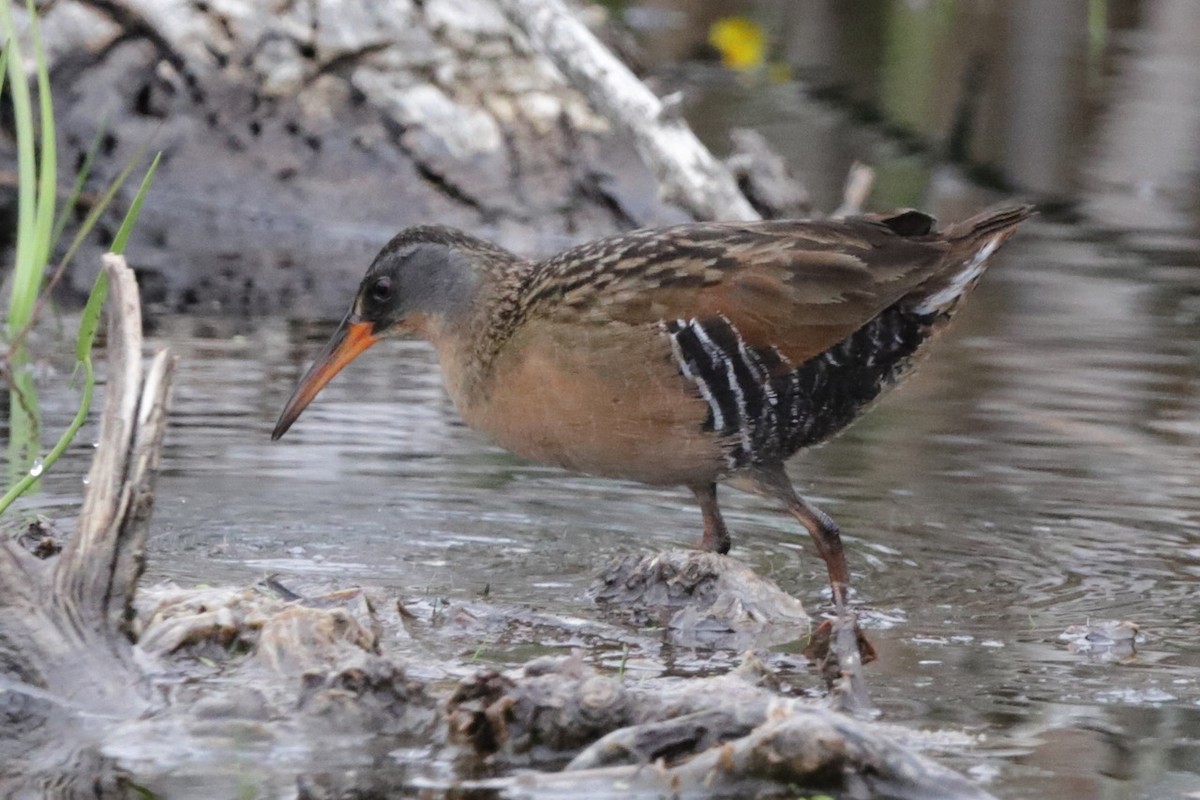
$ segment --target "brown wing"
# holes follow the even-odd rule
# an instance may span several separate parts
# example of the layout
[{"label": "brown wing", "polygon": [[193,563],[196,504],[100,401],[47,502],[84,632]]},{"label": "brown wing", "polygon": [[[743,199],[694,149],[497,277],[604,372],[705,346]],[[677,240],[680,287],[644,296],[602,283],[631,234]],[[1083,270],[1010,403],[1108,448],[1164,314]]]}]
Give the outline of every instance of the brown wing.
[{"label": "brown wing", "polygon": [[583,246],[564,253],[541,266],[538,282],[529,293],[540,304],[539,313],[554,317],[562,313],[580,321],[644,324],[667,320],[725,316],[752,346],[774,347],[794,363],[802,363],[844,339],[876,315],[937,273],[950,247],[943,238],[928,234],[932,219],[912,212],[881,219],[858,218],[842,222],[778,221],[755,223],[703,223],[636,233]]}]

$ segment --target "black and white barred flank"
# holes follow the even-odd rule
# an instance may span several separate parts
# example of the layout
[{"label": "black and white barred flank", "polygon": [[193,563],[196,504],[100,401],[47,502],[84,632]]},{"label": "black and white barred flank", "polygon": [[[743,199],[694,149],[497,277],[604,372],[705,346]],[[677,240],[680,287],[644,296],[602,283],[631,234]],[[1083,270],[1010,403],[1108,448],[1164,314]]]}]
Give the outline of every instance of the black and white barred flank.
[{"label": "black and white barred flank", "polygon": [[676,320],[662,323],[663,331],[670,336],[673,354],[681,375],[693,383],[710,408],[702,428],[729,438],[731,446],[726,455],[728,466],[734,468],[752,463],[755,454],[779,435],[781,413],[786,413],[773,386],[772,371],[781,361],[778,351],[748,347],[735,327],[724,316],[702,320]]},{"label": "black and white barred flank", "polygon": [[674,359],[681,375],[693,383],[709,407],[703,430],[718,432],[727,445],[726,460],[730,470],[781,462],[802,448],[822,442],[845,427],[886,388],[900,378],[931,331],[936,315],[894,305],[826,352],[795,367],[775,348],[749,346],[734,325],[725,317],[660,322],[661,330],[670,337]]}]

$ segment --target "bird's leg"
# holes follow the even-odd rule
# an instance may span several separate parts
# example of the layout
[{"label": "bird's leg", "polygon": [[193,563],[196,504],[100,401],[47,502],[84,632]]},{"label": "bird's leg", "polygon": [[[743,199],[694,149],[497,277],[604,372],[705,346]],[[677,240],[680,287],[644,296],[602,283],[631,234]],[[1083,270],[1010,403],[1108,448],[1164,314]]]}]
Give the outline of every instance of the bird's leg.
[{"label": "bird's leg", "polygon": [[700,506],[703,516],[703,535],[699,545],[702,551],[727,554],[731,546],[731,537],[720,512],[716,492],[716,485],[711,483],[704,486],[695,486],[691,488]]},{"label": "bird's leg", "polygon": [[877,657],[875,649],[859,628],[855,614],[846,605],[849,574],[838,527],[827,514],[797,495],[782,465],[769,468],[760,468],[750,476],[753,487],[761,493],[778,498],[809,533],[826,565],[837,616],[832,620],[826,619],[813,630],[805,654],[819,665],[842,711],[868,717],[874,711],[866,690],[862,667]]},{"label": "bird's leg", "polygon": [[838,526],[829,515],[796,494],[782,467],[756,472],[754,482],[759,491],[782,501],[787,509],[809,533],[826,566],[835,606],[840,614],[844,609],[850,578]]}]

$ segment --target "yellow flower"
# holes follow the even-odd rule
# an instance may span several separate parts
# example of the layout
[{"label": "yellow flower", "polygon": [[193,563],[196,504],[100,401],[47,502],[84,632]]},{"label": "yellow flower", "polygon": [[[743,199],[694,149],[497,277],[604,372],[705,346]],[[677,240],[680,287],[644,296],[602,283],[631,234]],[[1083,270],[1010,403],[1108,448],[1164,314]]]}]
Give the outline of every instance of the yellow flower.
[{"label": "yellow flower", "polygon": [[766,39],[761,27],[752,20],[736,16],[723,18],[711,24],[707,41],[721,54],[722,62],[728,68],[746,71],[757,69],[763,64],[766,44]]}]

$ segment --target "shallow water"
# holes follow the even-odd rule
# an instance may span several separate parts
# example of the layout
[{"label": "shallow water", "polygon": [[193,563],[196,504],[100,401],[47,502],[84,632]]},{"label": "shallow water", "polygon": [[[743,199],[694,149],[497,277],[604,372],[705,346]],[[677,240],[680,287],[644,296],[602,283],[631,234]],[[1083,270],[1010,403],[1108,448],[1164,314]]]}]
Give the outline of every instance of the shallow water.
[{"label": "shallow water", "polygon": [[[1002,797],[1185,797],[1200,792],[1200,361],[1200,243],[1194,184],[1200,149],[1196,107],[1178,100],[1199,85],[1200,57],[1192,40],[1171,34],[1194,23],[1197,5],[1186,2],[1113,3],[1099,57],[1087,38],[1048,58],[1066,77],[1026,91],[1071,98],[1043,115],[1039,149],[1028,144],[1037,120],[1020,115],[984,131],[971,156],[1039,197],[1054,196],[1068,210],[1036,219],[1003,249],[971,302],[916,375],[846,434],[791,464],[798,486],[839,521],[880,660],[867,669],[872,692],[892,721],[977,735],[977,747],[942,757]],[[380,344],[335,380],[280,443],[268,441],[276,414],[329,329],[279,320],[245,323],[191,318],[162,321],[157,336],[181,357],[174,411],[159,484],[147,580],[242,584],[275,573],[283,583],[312,579],[387,587],[402,596],[479,597],[577,617],[597,616],[584,594],[594,573],[614,556],[684,546],[699,537],[699,516],[688,493],[583,477],[519,461],[463,426],[445,396],[430,348],[416,341]],[[906,106],[889,93],[887,68],[864,80],[862,64],[796,45],[788,56],[816,83],[763,85],[704,69],[673,78],[700,87],[686,111],[718,149],[729,123],[760,123],[806,178],[819,207],[833,207],[850,160],[866,158],[881,171],[876,206],[918,204],[951,219],[1001,198],[974,187],[963,168],[940,166],[889,127],[864,123],[860,106],[829,100],[821,85],[880,107],[917,137],[937,131],[952,97]],[[726,490],[723,500],[737,555],[818,610],[824,607],[824,568],[797,527],[764,500]],[[1070,626],[1107,619],[1130,620],[1141,628],[1137,656],[1115,660],[1072,652],[1058,636]],[[25,508],[65,518],[74,515],[93,431],[88,430]],[[676,672],[728,664],[703,654],[656,652]],[[977,3],[941,36],[987,37]],[[71,397],[48,396],[48,429],[58,429],[72,412]],[[492,661],[522,661],[528,651],[499,642],[487,647]],[[821,21],[823,4],[805,2],[801,23]],[[850,14],[827,23],[846,36],[858,24]],[[1000,38],[1016,54],[1032,42],[1009,32]],[[599,648],[588,655],[611,665],[614,653]],[[916,14],[938,3],[896,3]],[[891,58],[903,64],[904,42],[892,43]],[[1087,123],[1062,122],[1087,107]],[[1150,81],[1167,62],[1170,81]]]}]

